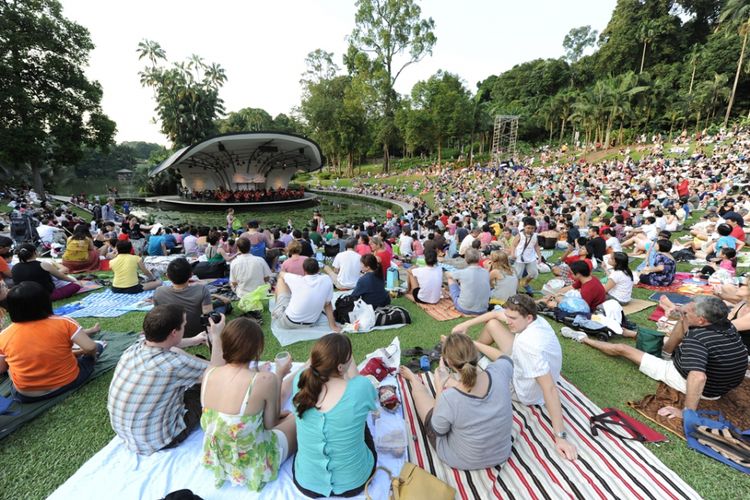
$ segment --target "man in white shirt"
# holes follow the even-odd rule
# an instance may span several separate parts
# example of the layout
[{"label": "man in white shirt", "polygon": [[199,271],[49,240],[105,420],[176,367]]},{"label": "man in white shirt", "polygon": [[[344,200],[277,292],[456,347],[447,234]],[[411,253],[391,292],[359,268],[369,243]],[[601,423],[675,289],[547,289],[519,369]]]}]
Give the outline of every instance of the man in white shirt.
[{"label": "man in white shirt", "polygon": [[432,249],[427,249],[424,254],[426,266],[422,267],[412,267],[407,270],[409,289],[408,293],[411,293],[417,303],[424,303],[435,304],[440,301],[442,294],[442,287],[443,271],[441,267],[437,267],[437,252]]},{"label": "man in white shirt", "polygon": [[276,287],[276,303],[272,313],[272,324],[283,329],[297,329],[309,327],[317,322],[322,311],[326,314],[331,332],[340,333],[341,329],[336,323],[333,314],[333,308],[331,303],[333,298],[333,285],[330,278],[324,274],[319,274],[319,266],[315,258],[306,258],[303,264],[304,276],[300,276],[282,271],[279,275]]},{"label": "man in white shirt", "polygon": [[268,281],[272,273],[265,259],[255,256],[250,253],[250,241],[245,238],[238,238],[236,244],[238,250],[240,254],[231,262],[229,281],[232,288],[238,297],[242,298],[245,295],[251,292]]},{"label": "man in white shirt", "polygon": [[399,245],[400,255],[405,258],[410,258],[413,254],[413,239],[408,231],[407,232],[403,232],[399,238]]},{"label": "man in white shirt", "polygon": [[324,271],[331,279],[335,286],[341,290],[354,289],[361,274],[361,256],[354,249],[356,245],[356,239],[350,237],[345,244],[345,251],[341,252],[336,255],[332,264],[333,267],[325,266]]},{"label": "man in white shirt", "polygon": [[[562,362],[562,351],[558,340],[552,328],[546,320],[537,316],[537,309],[533,298],[521,294],[508,297],[503,310],[494,310],[453,327],[452,333],[466,333],[470,327],[477,325],[485,325],[475,344],[478,350],[493,361],[503,355],[510,356],[514,364],[513,379],[514,398],[526,405],[544,405],[549,413],[555,437],[555,446],[559,454],[573,461],[577,456],[576,447],[568,439],[563,420],[559,391],[556,384],[559,379]],[[497,348],[491,346],[495,342]]]},{"label": "man in white shirt", "polygon": [[472,244],[474,240],[478,238],[481,231],[480,227],[475,227],[462,241],[459,248],[458,252],[460,256],[464,257],[467,250],[472,248]]}]

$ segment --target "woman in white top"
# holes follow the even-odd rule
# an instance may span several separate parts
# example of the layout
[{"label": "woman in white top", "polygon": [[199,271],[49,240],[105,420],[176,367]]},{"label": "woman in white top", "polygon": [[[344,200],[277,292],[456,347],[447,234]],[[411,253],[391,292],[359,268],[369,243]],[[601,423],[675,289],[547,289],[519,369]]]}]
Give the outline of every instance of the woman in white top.
[{"label": "woman in white top", "polygon": [[606,242],[606,248],[605,253],[610,254],[617,252],[622,252],[622,247],[620,241],[617,239],[615,230],[613,228],[609,228],[605,230]]},{"label": "woman in white top", "polygon": [[612,269],[608,274],[608,278],[605,287],[608,297],[617,301],[622,305],[629,303],[632,299],[632,291],[634,283],[633,274],[629,267],[629,260],[628,255],[623,252],[614,252],[608,256],[608,264]]}]

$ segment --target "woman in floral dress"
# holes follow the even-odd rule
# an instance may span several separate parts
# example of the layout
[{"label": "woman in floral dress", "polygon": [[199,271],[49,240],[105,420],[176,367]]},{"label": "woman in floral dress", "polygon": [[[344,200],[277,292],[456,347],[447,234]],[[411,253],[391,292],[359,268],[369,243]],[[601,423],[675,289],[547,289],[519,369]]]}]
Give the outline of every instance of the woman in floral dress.
[{"label": "woman in floral dress", "polygon": [[201,426],[205,432],[202,464],[214,473],[217,487],[221,487],[227,480],[233,485],[244,486],[253,491],[260,491],[265,484],[276,479],[281,465],[287,457],[296,452],[296,429],[294,417],[280,410],[281,403],[290,395],[292,377],[282,383],[284,376],[290,372],[291,358],[277,365],[276,373],[250,368],[250,363],[259,359],[264,347],[263,333],[257,323],[247,318],[238,318],[229,323],[221,334],[223,353],[226,365],[209,369],[203,379],[201,397],[204,410],[201,420]]}]

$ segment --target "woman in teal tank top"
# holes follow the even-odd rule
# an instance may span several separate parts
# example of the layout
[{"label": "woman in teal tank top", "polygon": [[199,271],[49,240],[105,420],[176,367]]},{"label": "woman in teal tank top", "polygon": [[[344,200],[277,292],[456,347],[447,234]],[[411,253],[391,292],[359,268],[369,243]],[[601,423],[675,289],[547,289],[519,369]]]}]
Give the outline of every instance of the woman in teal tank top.
[{"label": "woman in teal tank top", "polygon": [[313,498],[333,496],[351,497],[360,494],[376,467],[377,457],[372,438],[367,427],[368,414],[377,408],[377,393],[371,382],[358,374],[352,355],[351,341],[347,336],[335,333],[324,336],[316,342],[312,349],[309,367],[303,370],[295,377],[293,402],[296,409],[298,451],[293,464],[293,474],[295,485],[306,495]]}]

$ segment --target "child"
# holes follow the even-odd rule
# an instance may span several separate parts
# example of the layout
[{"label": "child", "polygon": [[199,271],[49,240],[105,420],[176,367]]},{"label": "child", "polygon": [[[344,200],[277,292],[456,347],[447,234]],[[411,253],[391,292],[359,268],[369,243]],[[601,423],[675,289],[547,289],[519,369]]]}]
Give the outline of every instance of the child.
[{"label": "child", "polygon": [[736,273],[737,260],[736,257],[736,250],[732,248],[727,247],[723,247],[720,252],[721,258],[718,267],[719,269],[723,269],[729,272],[733,277]]}]

